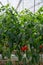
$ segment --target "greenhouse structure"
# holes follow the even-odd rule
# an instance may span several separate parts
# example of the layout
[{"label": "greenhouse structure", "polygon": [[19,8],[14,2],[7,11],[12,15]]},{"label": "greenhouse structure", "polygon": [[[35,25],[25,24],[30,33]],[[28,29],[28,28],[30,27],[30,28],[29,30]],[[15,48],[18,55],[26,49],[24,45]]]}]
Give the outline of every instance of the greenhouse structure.
[{"label": "greenhouse structure", "polygon": [[43,0],[0,0],[0,65],[43,65]]}]

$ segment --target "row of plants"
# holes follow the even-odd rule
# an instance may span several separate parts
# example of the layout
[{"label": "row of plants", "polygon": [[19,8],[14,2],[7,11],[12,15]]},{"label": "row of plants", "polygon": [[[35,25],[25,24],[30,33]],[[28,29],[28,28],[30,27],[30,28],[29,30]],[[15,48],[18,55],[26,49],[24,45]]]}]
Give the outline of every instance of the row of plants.
[{"label": "row of plants", "polygon": [[[0,54],[2,54],[2,56],[3,60],[5,56],[9,59],[11,59],[11,55],[13,50],[17,50],[16,51],[15,55],[18,57],[18,65],[19,65],[19,62],[23,62],[23,65],[28,65],[29,62],[29,65],[37,65],[35,64],[39,63],[40,59],[38,58],[40,58],[39,53],[42,52],[43,52],[43,6],[35,13],[34,14],[29,10],[26,9],[21,11],[21,12],[18,13],[14,8],[9,6],[9,4],[5,6],[2,6],[0,9]],[[5,65],[12,65],[10,64],[11,62],[9,64],[9,62]]]}]

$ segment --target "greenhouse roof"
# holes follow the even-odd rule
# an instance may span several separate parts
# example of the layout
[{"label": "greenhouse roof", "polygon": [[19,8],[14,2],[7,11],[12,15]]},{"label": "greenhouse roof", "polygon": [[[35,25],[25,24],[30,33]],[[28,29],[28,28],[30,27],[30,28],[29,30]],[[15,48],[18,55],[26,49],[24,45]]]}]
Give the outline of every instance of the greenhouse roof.
[{"label": "greenhouse roof", "polygon": [[[19,11],[20,11],[26,8],[33,12],[34,12],[34,7],[36,12],[42,5],[43,7],[43,0],[0,0],[0,2],[4,5],[8,4],[7,3],[11,4],[9,5],[12,6]],[[0,4],[0,6],[1,6],[1,5]]]}]

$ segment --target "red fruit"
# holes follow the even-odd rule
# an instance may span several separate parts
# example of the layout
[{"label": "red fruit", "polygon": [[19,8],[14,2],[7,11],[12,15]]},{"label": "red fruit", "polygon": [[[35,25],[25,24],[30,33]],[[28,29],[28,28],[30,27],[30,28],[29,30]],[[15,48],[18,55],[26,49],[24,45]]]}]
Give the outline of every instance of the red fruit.
[{"label": "red fruit", "polygon": [[43,47],[41,44],[39,48],[42,49]]},{"label": "red fruit", "polygon": [[28,47],[26,45],[22,47],[21,50],[23,51],[28,50]]},{"label": "red fruit", "polygon": [[25,50],[23,46],[21,49],[23,52]]},{"label": "red fruit", "polygon": [[25,44],[24,49],[27,50],[28,50],[28,48]]}]

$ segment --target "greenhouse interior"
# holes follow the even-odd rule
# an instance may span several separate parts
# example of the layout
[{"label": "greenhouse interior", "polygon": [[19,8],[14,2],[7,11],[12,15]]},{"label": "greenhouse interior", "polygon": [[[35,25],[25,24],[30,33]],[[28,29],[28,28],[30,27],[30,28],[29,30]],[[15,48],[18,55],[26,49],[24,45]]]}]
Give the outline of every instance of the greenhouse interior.
[{"label": "greenhouse interior", "polygon": [[43,65],[43,0],[0,0],[0,65]]}]

